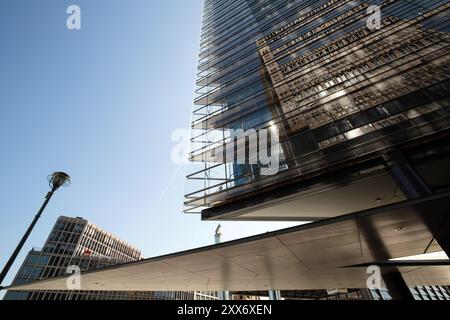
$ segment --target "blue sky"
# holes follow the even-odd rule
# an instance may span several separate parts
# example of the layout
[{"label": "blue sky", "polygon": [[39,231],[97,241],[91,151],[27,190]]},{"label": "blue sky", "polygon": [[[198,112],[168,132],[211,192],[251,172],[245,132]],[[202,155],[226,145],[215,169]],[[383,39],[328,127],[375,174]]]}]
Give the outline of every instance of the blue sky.
[{"label": "blue sky", "polygon": [[[171,134],[176,128],[188,128],[195,86],[195,79],[203,0],[39,0],[1,0],[0,5],[0,169],[1,173],[0,186],[0,266],[3,266],[39,207],[48,189],[46,175],[57,170],[67,171],[72,177],[72,185],[57,192],[25,246],[4,284],[10,283],[29,248],[42,246],[58,215],[81,216],[141,249],[145,257],[211,244],[217,223],[200,221],[199,216],[183,215],[182,209],[185,181],[183,169],[168,184],[177,171],[177,166],[171,162]],[[231,222],[223,223],[224,241],[293,225],[289,223],[246,223]],[[66,27],[66,8],[71,4],[79,5],[82,12],[82,30],[69,31]]]}]

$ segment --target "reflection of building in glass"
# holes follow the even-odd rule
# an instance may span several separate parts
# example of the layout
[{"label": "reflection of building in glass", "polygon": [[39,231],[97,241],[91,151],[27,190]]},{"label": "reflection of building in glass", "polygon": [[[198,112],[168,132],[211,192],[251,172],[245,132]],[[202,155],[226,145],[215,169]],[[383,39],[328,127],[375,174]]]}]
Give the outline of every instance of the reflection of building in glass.
[{"label": "reflection of building in glass", "polygon": [[[398,201],[405,198],[386,172],[386,154],[399,149],[425,172],[430,171],[426,164],[430,154],[441,152],[431,143],[436,142],[441,149],[449,128],[448,114],[450,86],[449,17],[450,4],[444,0],[416,1],[387,0],[383,1],[312,1],[288,0],[266,1],[240,0],[228,3],[218,0],[206,0],[200,54],[197,106],[193,113],[192,160],[200,164],[189,177],[191,190],[186,197],[186,212],[201,212],[204,219],[274,219],[309,220],[334,216]],[[229,150],[236,140],[230,133],[237,129],[247,130],[266,128],[279,132],[282,149],[280,171],[274,176],[261,175],[262,165],[239,164],[214,160],[222,149]],[[372,4],[379,4],[382,12],[381,29],[372,31],[367,27],[368,7]],[[316,201],[298,200],[312,194],[333,199],[327,211]],[[295,198],[298,203],[271,210],[256,210],[277,203],[291,201]],[[359,200],[352,202],[350,195],[356,182]],[[435,177],[429,177],[431,187],[442,187]]]},{"label": "reflection of building in glass", "polygon": [[[48,238],[42,250],[33,250],[29,252],[24,262],[13,281],[13,285],[22,284],[42,279],[60,276],[66,274],[68,266],[76,266],[84,271],[140,260],[142,252],[111,234],[106,232],[82,218],[59,217]],[[105,291],[20,291],[16,292],[8,291],[5,296],[4,300],[98,300],[102,299],[115,300],[143,300],[154,299],[167,300],[180,299],[194,299],[194,292],[149,292]]]},{"label": "reflection of building in glass", "polygon": [[[431,102],[423,104],[427,99],[409,104],[407,98],[411,100],[433,96],[432,92],[426,95],[426,89],[431,85],[440,83],[448,78],[449,66],[448,43],[450,39],[449,34],[422,28],[418,25],[445,11],[448,6],[442,6],[421,15],[414,19],[404,20],[394,15],[396,1],[387,1],[393,6],[385,5],[385,18],[379,31],[375,32],[371,31],[364,25],[317,48],[308,46],[333,33],[333,28],[339,27],[343,20],[350,19],[346,24],[353,24],[366,15],[367,3],[361,4],[324,24],[312,29],[309,34],[299,34],[299,30],[314,19],[314,13],[309,19],[305,16],[291,23],[288,28],[282,28],[258,41],[259,51],[272,83],[272,89],[278,98],[281,109],[275,114],[280,114],[280,125],[290,144],[296,144],[288,138],[305,129],[309,129],[316,138],[319,149],[323,150],[340,143],[347,142],[344,148],[370,142],[383,136],[383,131],[379,135],[369,136],[355,144],[350,140],[403,123],[407,129],[415,125],[409,121],[443,108],[446,103]],[[279,40],[293,35],[297,37],[280,45]],[[359,156],[356,151],[348,157]],[[302,154],[294,151],[293,157]],[[384,147],[388,147],[390,142],[385,142]],[[343,128],[338,130],[336,122]],[[397,109],[391,106],[397,102]],[[435,91],[441,86],[437,84]]]}]

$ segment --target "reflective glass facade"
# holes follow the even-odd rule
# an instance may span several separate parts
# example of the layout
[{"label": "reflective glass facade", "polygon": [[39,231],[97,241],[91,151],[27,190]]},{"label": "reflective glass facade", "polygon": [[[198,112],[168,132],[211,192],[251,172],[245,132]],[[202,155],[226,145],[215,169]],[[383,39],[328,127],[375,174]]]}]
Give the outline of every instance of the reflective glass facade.
[{"label": "reflective glass facade", "polygon": [[[188,176],[189,186],[185,203],[187,213],[198,212],[268,188],[302,180],[367,161],[405,144],[418,145],[449,129],[450,57],[449,53],[450,29],[450,2],[442,0],[385,0],[364,1],[336,0],[206,0],[205,4],[200,53],[197,96],[193,113],[191,159],[197,165]],[[279,136],[281,147],[279,170],[276,175],[261,175],[264,164],[239,164],[228,161],[216,161],[216,154],[236,142],[232,132],[237,129],[246,130],[275,129]],[[371,28],[369,24],[373,16],[372,5],[377,5],[381,13],[380,28]]]}]

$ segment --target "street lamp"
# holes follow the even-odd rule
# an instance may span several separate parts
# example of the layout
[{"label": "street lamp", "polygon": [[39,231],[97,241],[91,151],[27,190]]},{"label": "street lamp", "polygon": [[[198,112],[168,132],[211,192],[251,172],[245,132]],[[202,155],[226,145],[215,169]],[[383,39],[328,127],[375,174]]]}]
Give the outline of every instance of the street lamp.
[{"label": "street lamp", "polygon": [[[55,172],[47,177],[51,191],[48,192],[46,196],[43,204],[34,218],[18,245],[6,264],[2,271],[0,275],[0,285],[1,285],[9,270],[17,257],[30,234],[38,220],[42,214],[45,208],[53,195],[55,191],[62,187],[68,186],[70,183],[70,176],[63,172]],[[0,291],[3,287],[0,286]]]}]

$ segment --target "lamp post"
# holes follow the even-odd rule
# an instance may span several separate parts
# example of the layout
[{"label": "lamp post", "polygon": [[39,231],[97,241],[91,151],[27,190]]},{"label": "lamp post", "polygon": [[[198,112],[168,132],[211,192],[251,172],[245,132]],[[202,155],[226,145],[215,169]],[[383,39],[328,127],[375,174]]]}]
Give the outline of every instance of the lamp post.
[{"label": "lamp post", "polygon": [[[1,285],[3,281],[10,269],[21,250],[26,241],[38,220],[41,216],[45,208],[49,202],[55,191],[62,187],[66,186],[70,184],[70,176],[63,172],[56,172],[48,176],[49,185],[51,189],[46,196],[43,204],[36,215],[16,248],[11,256],[7,262],[0,275],[0,285]],[[0,289],[4,288],[0,286]]]},{"label": "lamp post", "polygon": [[219,224],[215,231],[214,237],[215,241],[215,244],[219,244],[221,241],[221,225]]},{"label": "lamp post", "polygon": [[[214,237],[215,239],[215,244],[217,244],[221,243],[221,234],[222,236],[221,229],[221,225],[219,224],[215,231]],[[219,294],[219,299],[222,300],[230,300],[230,296],[229,291],[220,291]]]}]

